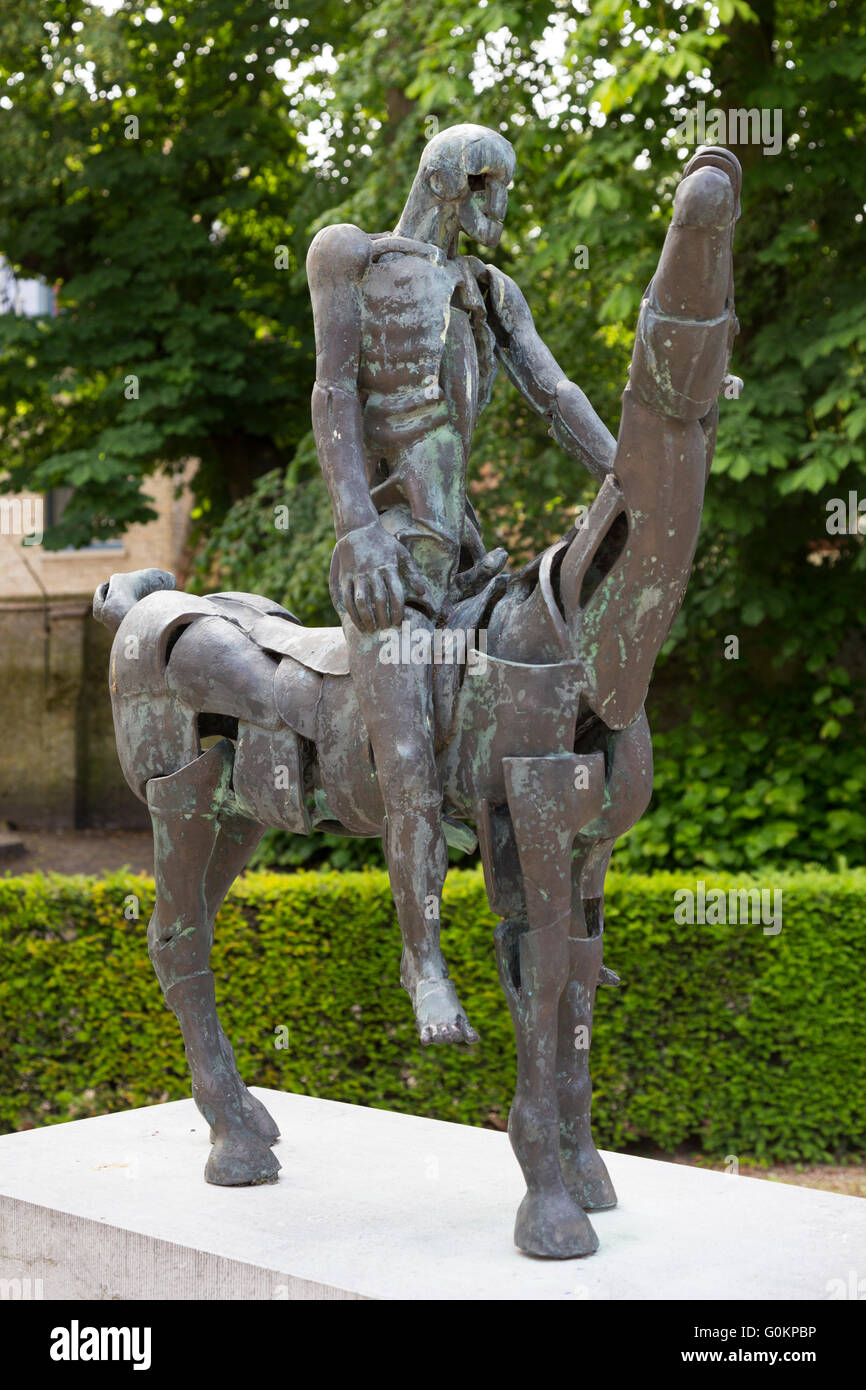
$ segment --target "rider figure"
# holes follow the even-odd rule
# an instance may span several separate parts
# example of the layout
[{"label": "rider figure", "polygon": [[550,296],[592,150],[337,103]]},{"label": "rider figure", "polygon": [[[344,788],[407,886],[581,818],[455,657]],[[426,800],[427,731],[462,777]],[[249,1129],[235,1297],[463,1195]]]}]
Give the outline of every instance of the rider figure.
[{"label": "rider figure", "polygon": [[428,144],[395,233],[369,235],[349,223],[325,228],[314,238],[307,260],[318,356],[311,412],[318,453],[333,505],[337,540],[331,567],[331,594],[346,636],[350,666],[368,731],[386,812],[383,841],[403,942],[401,981],[411,996],[422,1042],[476,1041],[439,948],[439,909],[448,860],[441,822],[442,794],[434,753],[432,667],[383,659],[384,635],[407,621],[412,635],[442,622],[457,573],[487,578],[505,561],[487,557],[466,492],[466,468],[473,427],[491,392],[497,355],[531,406],[550,421],[555,438],[599,478],[608,471],[615,443],[579,388],[568,380],[538,336],[525,301],[514,282],[493,267],[457,252],[460,231],[492,249],[499,243],[514,166],[513,148],[500,134],[466,124],[442,132]]}]

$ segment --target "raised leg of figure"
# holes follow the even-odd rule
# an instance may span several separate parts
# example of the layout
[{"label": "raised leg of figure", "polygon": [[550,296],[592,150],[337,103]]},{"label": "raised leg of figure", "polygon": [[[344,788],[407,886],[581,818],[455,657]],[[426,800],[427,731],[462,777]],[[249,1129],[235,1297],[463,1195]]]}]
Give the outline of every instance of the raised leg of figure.
[{"label": "raised leg of figure", "polygon": [[[565,1259],[592,1253],[599,1243],[590,1223],[566,1187],[560,1161],[560,1123],[557,1088],[557,1049],[561,1001],[569,982],[572,899],[571,851],[574,834],[600,808],[604,771],[602,754],[579,758],[573,755],[505,759],[506,790],[525,887],[527,922],[506,922],[497,931],[497,948],[501,977],[515,1026],[518,1057],[517,1089],[509,1117],[509,1136],[528,1185],[516,1219],[515,1242],[526,1253]],[[575,772],[582,765],[590,771],[589,786],[582,785]]]},{"label": "raised leg of figure", "polygon": [[256,1184],[275,1180],[280,1166],[265,1140],[249,1126],[234,1058],[226,1053],[215,1004],[214,976],[208,967],[214,927],[209,908],[216,902],[232,855],[214,868],[209,893],[205,886],[220,832],[219,817],[228,789],[232,759],[231,744],[224,739],[179,772],[147,782],[147,795],[154,831],[156,906],[147,932],[150,956],[167,1002],[179,1021],[192,1076],[193,1099],[213,1132],[214,1144],[205,1171],[206,1180],[221,1185]]},{"label": "raised leg of figure", "polygon": [[[610,729],[626,729],[641,708],[656,658],[669,633],[686,589],[698,537],[713,434],[712,419],[718,394],[725,379],[736,321],[732,297],[731,255],[740,167],[727,151],[694,158],[675,195],[673,216],[655,275],[642,302],[611,477],[604,486],[561,564],[560,591],[576,654],[584,669],[586,704]],[[607,528],[596,547],[588,545],[594,523]],[[607,564],[593,563],[600,553]]]},{"label": "raised leg of figure", "polygon": [[[387,661],[386,634],[361,634],[347,618],[344,622],[358,697],[368,730],[386,811],[383,842],[403,944],[401,981],[412,1000],[420,1038],[423,1044],[463,1041],[472,1043],[479,1039],[462,1008],[440,947],[441,898],[447,869],[447,849],[441,825],[442,796],[433,748],[432,673],[430,661]],[[416,612],[407,610],[413,632],[432,631],[433,623]]]}]

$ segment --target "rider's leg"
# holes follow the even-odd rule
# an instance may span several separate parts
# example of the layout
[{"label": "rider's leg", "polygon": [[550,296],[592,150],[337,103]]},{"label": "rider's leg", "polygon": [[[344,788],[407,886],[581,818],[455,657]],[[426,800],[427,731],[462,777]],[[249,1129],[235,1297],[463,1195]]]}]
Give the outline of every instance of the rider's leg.
[{"label": "rider's leg", "polygon": [[431,662],[433,622],[413,609],[406,609],[409,632],[398,635],[417,659],[393,661],[387,633],[361,634],[346,617],[344,623],[358,698],[367,727],[386,811],[383,841],[403,943],[401,981],[411,996],[422,1043],[477,1040],[459,1001],[440,947],[441,896],[447,869],[447,849],[441,826],[441,790],[433,749],[432,667]]}]

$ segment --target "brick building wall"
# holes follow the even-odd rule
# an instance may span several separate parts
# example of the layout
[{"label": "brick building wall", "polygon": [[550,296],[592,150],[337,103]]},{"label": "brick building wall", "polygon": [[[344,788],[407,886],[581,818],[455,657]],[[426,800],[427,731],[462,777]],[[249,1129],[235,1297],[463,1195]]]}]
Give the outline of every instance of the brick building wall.
[{"label": "brick building wall", "polygon": [[127,788],[117,761],[107,681],[111,635],[90,616],[93,592],[109,575],[153,566],[173,571],[180,581],[189,527],[190,500],[187,492],[175,499],[173,479],[155,476],[146,483],[160,517],[150,524],[131,527],[120,546],[47,553],[39,544],[22,544],[22,534],[11,534],[19,517],[31,531],[34,498],[20,498],[31,506],[14,512],[8,502],[0,518],[0,822],[21,829],[87,827],[131,828],[148,824],[146,810]]}]

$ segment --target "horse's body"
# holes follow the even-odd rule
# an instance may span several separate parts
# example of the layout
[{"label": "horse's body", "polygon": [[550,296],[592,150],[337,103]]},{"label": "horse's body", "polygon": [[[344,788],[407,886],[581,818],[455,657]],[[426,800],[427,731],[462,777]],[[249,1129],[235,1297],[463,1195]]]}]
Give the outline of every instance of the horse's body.
[{"label": "horse's body", "polygon": [[[516,1243],[531,1253],[563,1257],[589,1253],[598,1243],[584,1211],[612,1206],[617,1198],[591,1137],[588,1050],[596,985],[617,981],[602,965],[603,881],[614,842],[641,816],[651,794],[651,744],[643,704],[652,667],[686,590],[714,442],[717,395],[725,376],[734,326],[730,252],[738,182],[737,161],[718,153],[691,166],[655,279],[643,303],[613,468],[580,525],[517,575],[501,576],[454,605],[449,626],[470,636],[469,660],[437,664],[434,676],[435,739],[446,818],[471,823],[478,835],[490,904],[503,921],[496,933],[499,969],[518,1040],[518,1084],[508,1128],[529,1188],[517,1218]],[[202,598],[175,592],[171,575],[149,571],[114,578],[95,595],[95,615],[117,629],[110,668],[120,762],[132,788],[150,807],[154,825],[157,904],[148,934],[153,965],[183,1031],[196,1101],[212,1127],[214,1145],[205,1173],[210,1182],[232,1185],[271,1181],[277,1174],[274,1121],[243,1085],[216,1014],[209,957],[216,911],[268,825],[306,834],[320,828],[356,835],[381,835],[384,809],[366,732],[348,669],[341,628],[307,632],[282,608],[254,595],[228,594]]]}]

